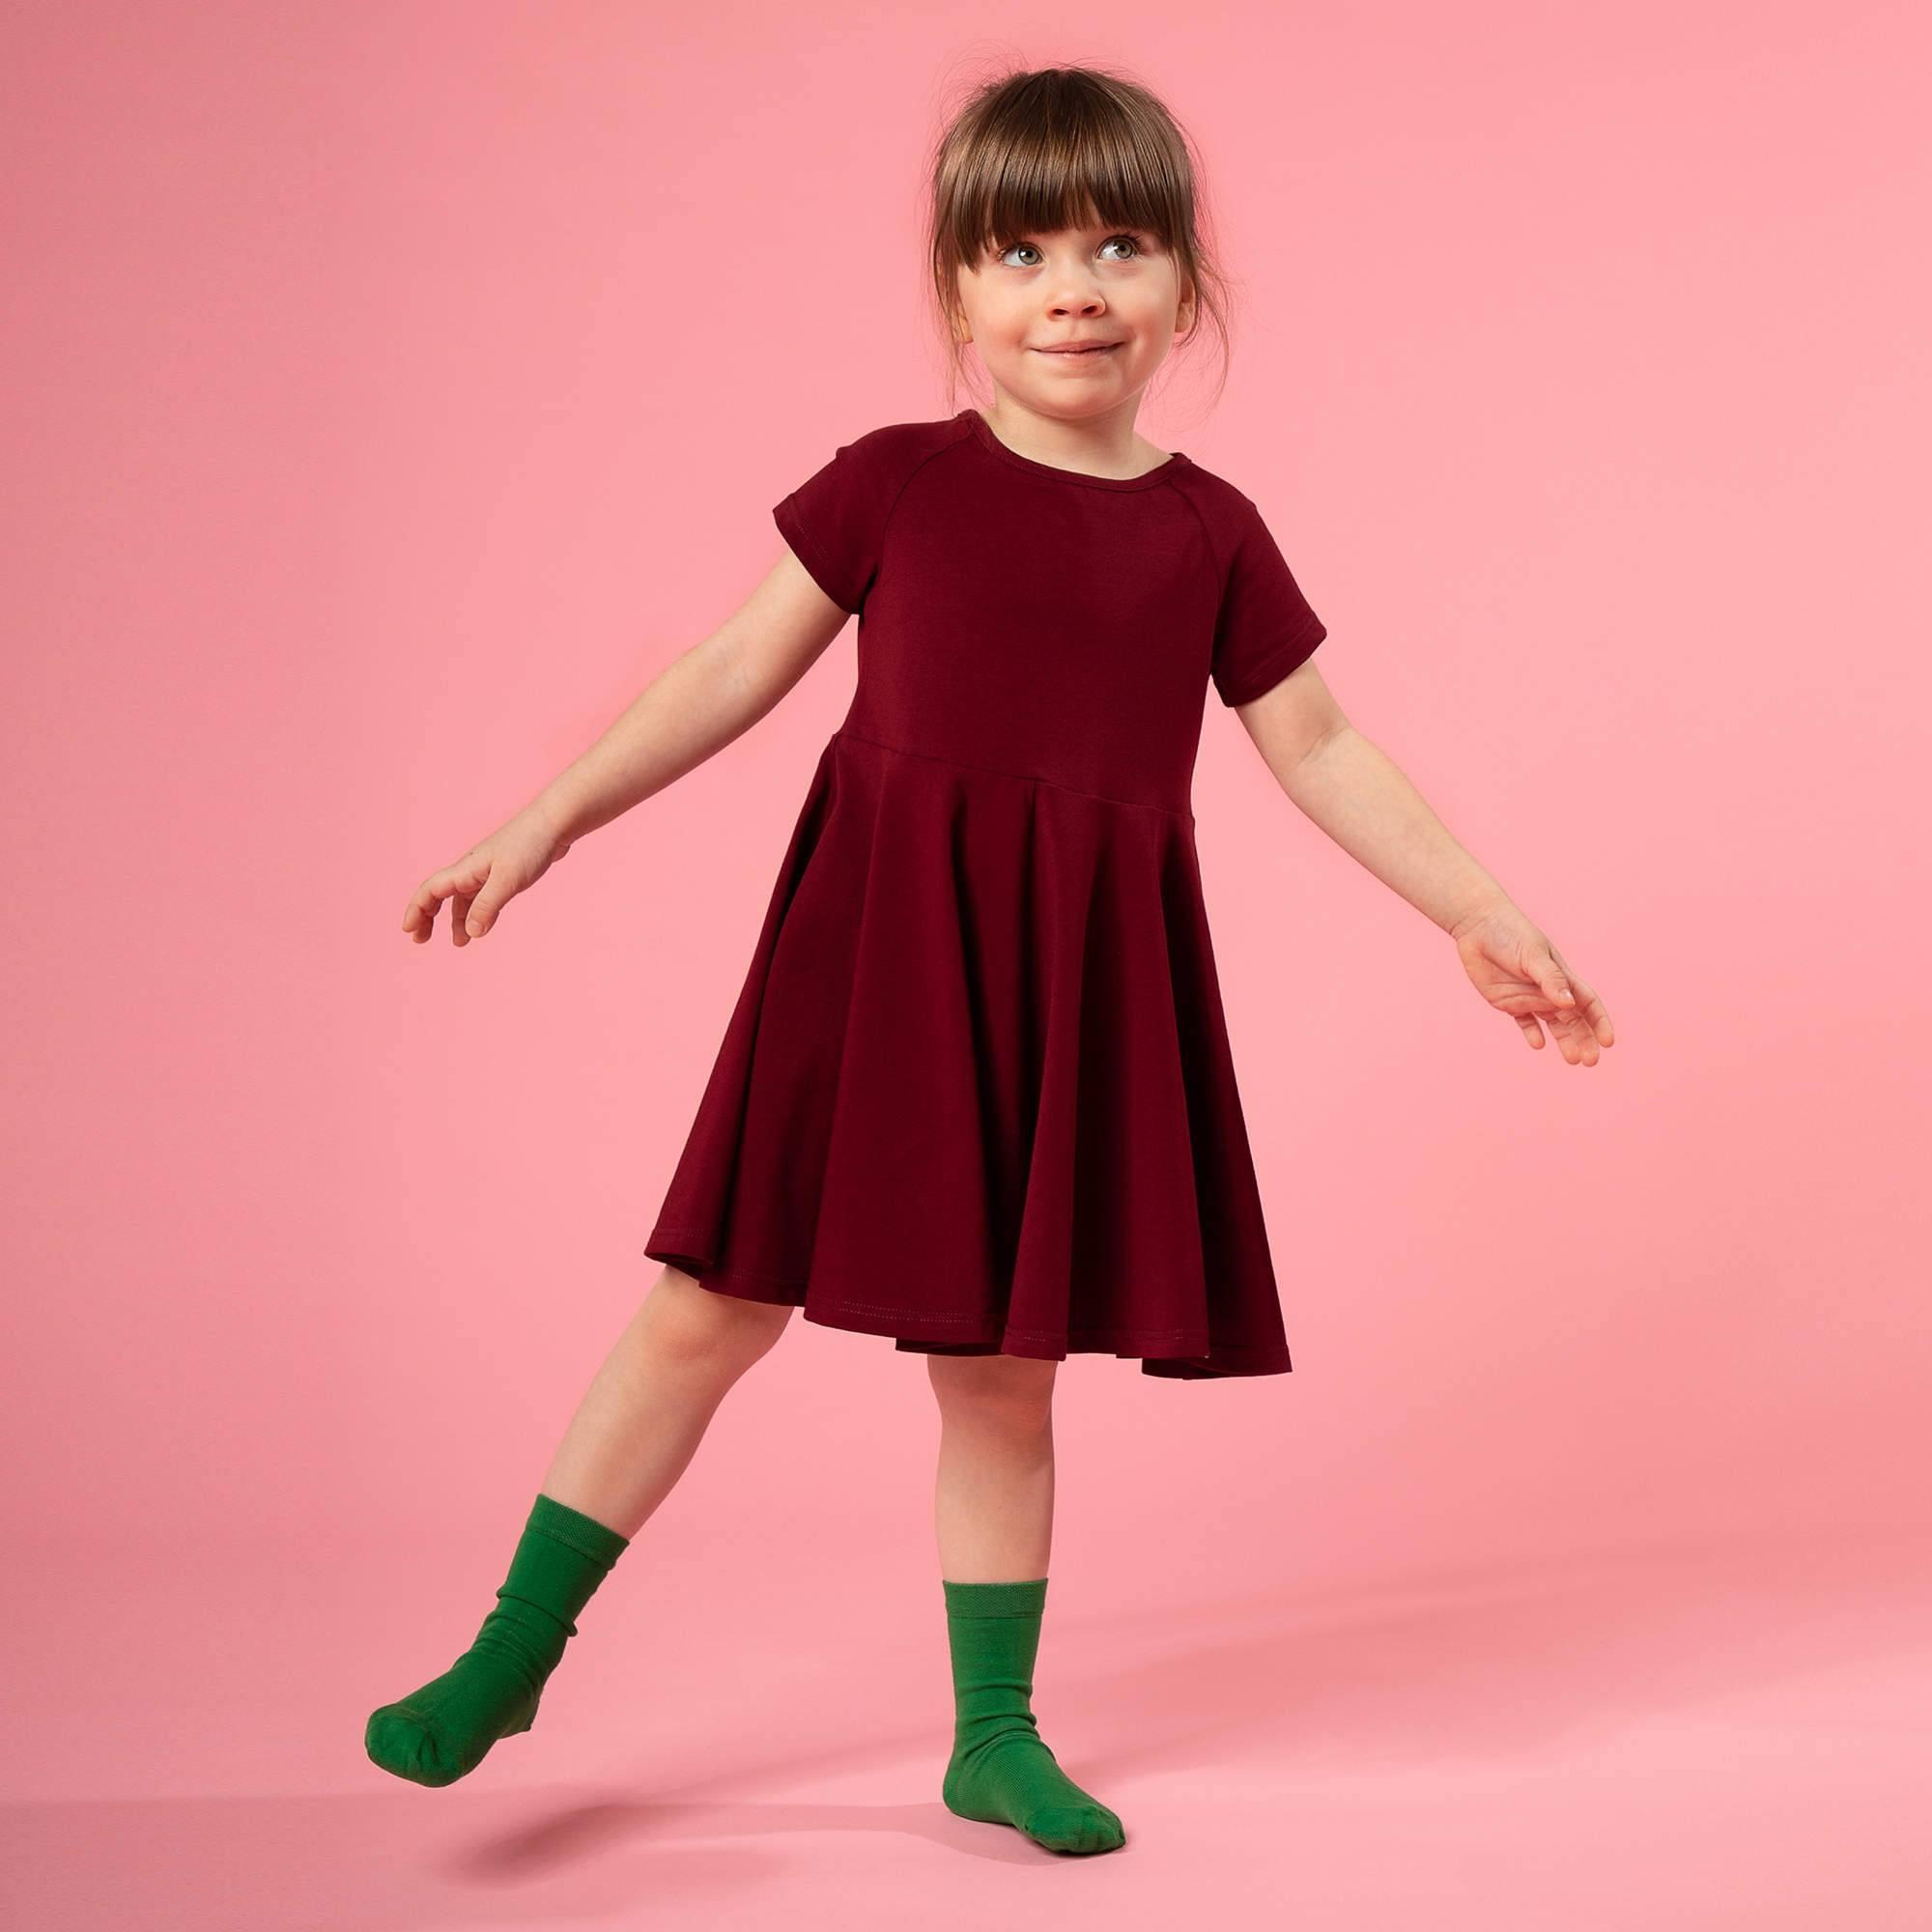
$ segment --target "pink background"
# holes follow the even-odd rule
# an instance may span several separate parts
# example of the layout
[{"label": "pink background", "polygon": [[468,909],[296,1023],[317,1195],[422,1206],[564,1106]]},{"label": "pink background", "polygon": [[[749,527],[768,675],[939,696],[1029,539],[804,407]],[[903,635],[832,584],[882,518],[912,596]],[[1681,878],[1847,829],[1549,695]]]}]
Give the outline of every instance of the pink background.
[{"label": "pink background", "polygon": [[[34,5],[11,9],[0,93],[6,173],[9,1029],[5,1898],[35,1925],[836,1924],[1108,1923],[1527,1927],[1923,1925],[1927,1625],[1924,844],[1925,16],[1904,6],[1222,10],[686,10],[577,5]],[[929,1505],[936,1416],[920,1357],[801,1321],[727,1401],[690,1472],[591,1607],[532,1732],[436,1796],[384,1777],[360,1752],[365,1712],[443,1667],[475,1631],[575,1397],[658,1270],[639,1253],[718,1044],[810,765],[851,694],[851,630],[752,734],[580,848],[468,952],[406,942],[406,897],[584,747],[657,669],[724,618],[779,554],[768,506],[864,427],[948,412],[920,308],[919,170],[945,107],[1000,60],[1114,62],[1159,89],[1197,136],[1243,308],[1225,399],[1184,375],[1141,424],[1254,495],[1332,632],[1320,663],[1342,702],[1608,1000],[1621,1039],[1594,1071],[1530,1053],[1466,985],[1446,939],[1293,811],[1232,716],[1210,703],[1194,794],[1215,939],[1296,1366],[1292,1377],[1184,1385],[1077,1355],[1058,1383],[1059,1515],[1036,1706],[1064,1764],[1126,1818],[1127,1853],[1072,1868],[938,1804],[952,1709]]]}]

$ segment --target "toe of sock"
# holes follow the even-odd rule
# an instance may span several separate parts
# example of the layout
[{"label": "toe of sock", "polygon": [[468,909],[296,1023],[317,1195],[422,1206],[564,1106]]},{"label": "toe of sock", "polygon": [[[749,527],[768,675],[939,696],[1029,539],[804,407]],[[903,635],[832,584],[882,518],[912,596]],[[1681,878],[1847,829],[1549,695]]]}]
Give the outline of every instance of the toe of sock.
[{"label": "toe of sock", "polygon": [[396,1776],[426,1786],[439,1787],[456,1781],[462,1771],[446,1761],[433,1727],[405,1705],[385,1705],[372,1713],[365,1727],[365,1750],[374,1763]]},{"label": "toe of sock", "polygon": [[1118,1817],[1104,1807],[1094,1805],[1059,1805],[1042,1807],[1029,1814],[1022,1828],[1028,1835],[1050,1849],[1082,1853],[1101,1852],[1118,1848],[1124,1843],[1124,1831]]}]

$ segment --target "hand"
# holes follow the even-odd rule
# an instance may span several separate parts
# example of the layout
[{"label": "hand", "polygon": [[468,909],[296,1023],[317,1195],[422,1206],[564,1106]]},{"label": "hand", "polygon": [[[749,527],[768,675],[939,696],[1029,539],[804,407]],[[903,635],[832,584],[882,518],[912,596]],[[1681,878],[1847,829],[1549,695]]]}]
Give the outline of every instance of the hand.
[{"label": "hand", "polygon": [[1610,1018],[1596,993],[1570,969],[1551,942],[1511,902],[1490,906],[1451,929],[1451,934],[1469,980],[1490,1004],[1515,1019],[1531,1048],[1541,1049],[1544,1043],[1539,1018],[1549,1028],[1567,1064],[1597,1065],[1601,1050],[1615,1042]]},{"label": "hand", "polygon": [[453,943],[460,948],[493,929],[499,910],[508,899],[537,882],[553,863],[566,854],[573,842],[535,806],[523,810],[453,865],[430,875],[417,890],[406,911],[402,924],[417,945],[431,940],[437,908],[445,897],[452,900],[450,930]]}]

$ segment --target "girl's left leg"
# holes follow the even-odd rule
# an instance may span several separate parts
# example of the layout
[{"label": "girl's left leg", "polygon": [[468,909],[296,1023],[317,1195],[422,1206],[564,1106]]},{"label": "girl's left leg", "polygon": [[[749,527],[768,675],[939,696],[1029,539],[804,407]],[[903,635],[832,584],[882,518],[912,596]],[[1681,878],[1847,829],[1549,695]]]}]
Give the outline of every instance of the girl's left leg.
[{"label": "girl's left leg", "polygon": [[1119,1816],[1066,1777],[1039,1735],[1030,1701],[1046,1590],[1054,1492],[1052,1394],[1058,1363],[1009,1356],[931,1354],[927,1362],[942,1419],[935,1512],[955,1697],[955,1738],[941,1791],[949,1810],[976,1821],[1008,1823],[1049,1849],[1082,1853],[1114,1850],[1125,1841]]}]

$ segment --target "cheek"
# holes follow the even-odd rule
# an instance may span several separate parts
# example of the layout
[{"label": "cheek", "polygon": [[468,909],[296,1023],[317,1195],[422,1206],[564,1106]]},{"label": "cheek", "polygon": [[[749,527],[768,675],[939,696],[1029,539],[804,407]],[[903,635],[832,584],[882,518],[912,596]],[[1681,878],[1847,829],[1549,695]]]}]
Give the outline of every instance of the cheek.
[{"label": "cheek", "polygon": [[1175,299],[1166,288],[1143,283],[1129,291],[1122,291],[1116,304],[1117,312],[1136,326],[1156,332],[1164,330],[1175,310]]}]

